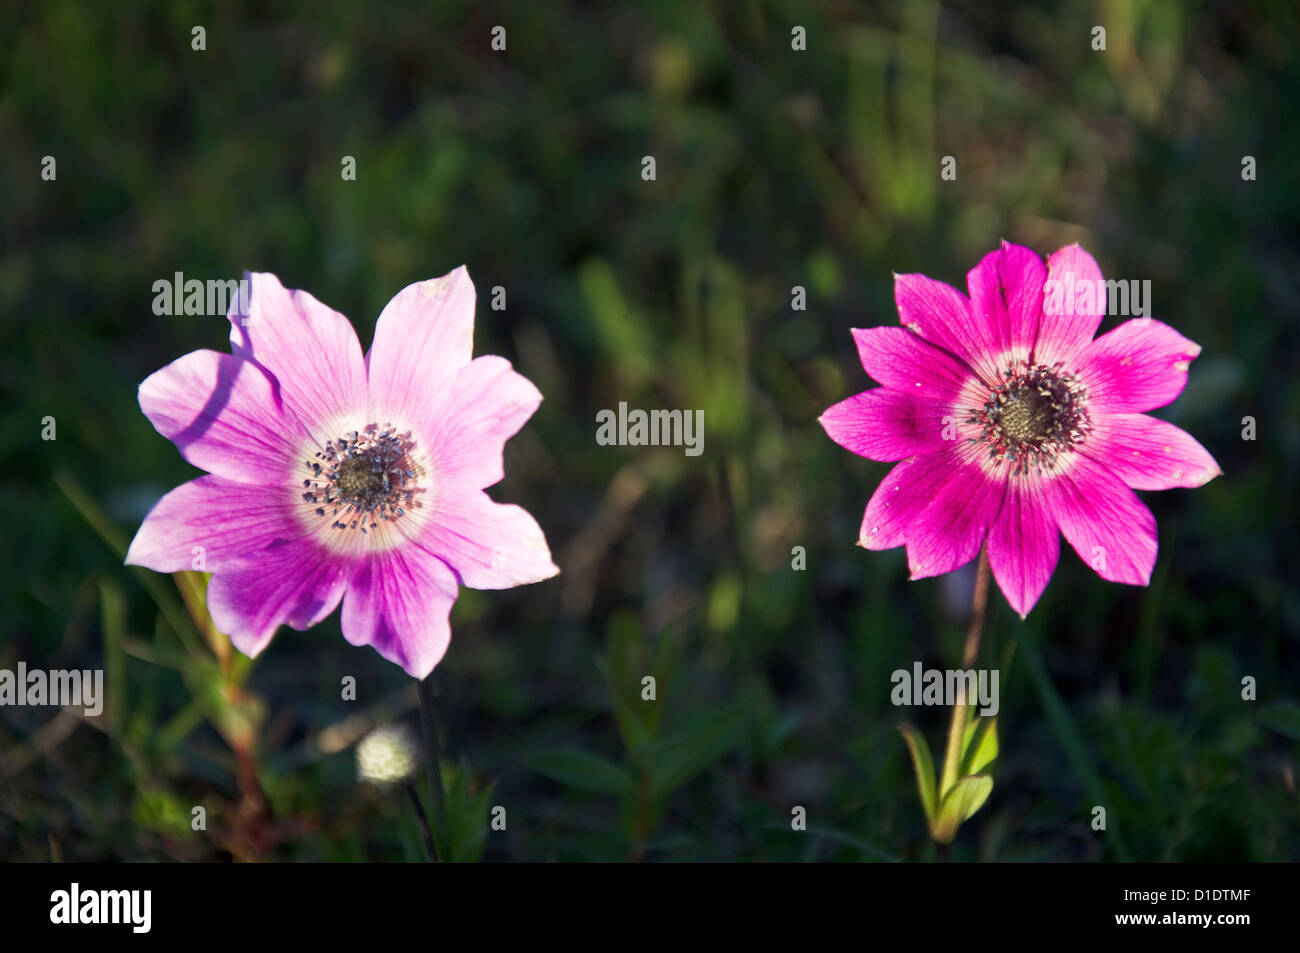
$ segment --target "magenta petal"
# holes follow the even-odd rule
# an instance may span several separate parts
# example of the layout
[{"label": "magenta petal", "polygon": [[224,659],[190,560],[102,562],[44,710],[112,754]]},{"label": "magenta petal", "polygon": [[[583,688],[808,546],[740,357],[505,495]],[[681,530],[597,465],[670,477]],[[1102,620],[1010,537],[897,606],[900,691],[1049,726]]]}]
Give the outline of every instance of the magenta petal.
[{"label": "magenta petal", "polygon": [[284,487],[294,481],[291,456],[305,435],[300,422],[277,401],[270,378],[254,362],[209,350],[199,350],[185,355],[148,377],[139,387],[139,406],[160,434],[172,441],[186,460],[210,473],[240,482]]},{"label": "magenta petal", "polygon": [[952,353],[988,383],[998,379],[997,354],[989,351],[992,339],[984,323],[974,320],[970,302],[964,294],[947,284],[920,274],[895,275],[895,296],[901,324],[920,334],[931,343]]},{"label": "magenta petal", "polygon": [[838,444],[866,458],[881,461],[894,461],[939,450],[950,442],[942,439],[945,426],[957,427],[955,413],[951,407],[888,388],[883,387],[857,394],[828,408],[819,419],[827,434]]},{"label": "magenta petal", "polygon": [[217,572],[274,543],[298,539],[306,533],[290,513],[292,491],[282,487],[255,486],[208,475],[179,486],[160,499],[146,517],[131,544],[125,562],[166,573],[188,570]]},{"label": "magenta petal", "polygon": [[1199,487],[1221,473],[1217,464],[1204,447],[1184,431],[1170,423],[1141,414],[1108,414],[1097,416],[1082,451],[1117,476],[1131,488],[1142,490],[1161,490],[1177,487]]},{"label": "magenta petal", "polygon": [[419,679],[426,677],[443,657],[450,641],[449,613],[458,593],[456,576],[442,561],[417,546],[408,545],[382,552],[370,554],[358,561],[343,604],[342,627],[346,639],[355,646],[370,645],[384,658],[399,665],[410,675]]},{"label": "magenta petal", "polygon": [[976,556],[1002,506],[1006,482],[1000,474],[986,470],[979,450],[963,448],[953,455],[958,462],[921,512],[913,519],[906,532],[907,553],[912,580],[946,573],[963,565]]},{"label": "magenta petal", "polygon": [[1059,558],[1059,532],[1055,521],[1048,507],[1040,476],[1033,472],[1009,479],[1005,500],[988,536],[989,563],[994,577],[1013,609],[1024,618],[1037,602],[1051,577]]},{"label": "magenta petal", "polygon": [[1068,364],[1074,356],[1091,342],[1107,309],[1107,300],[1101,271],[1095,260],[1076,243],[1059,250],[1049,257],[1047,264],[1047,282],[1043,298],[1043,311],[1034,345],[1034,361],[1049,367],[1059,362]]},{"label": "magenta petal", "polygon": [[1063,534],[1086,564],[1108,581],[1147,586],[1156,560],[1158,545],[1155,518],[1147,506],[1108,468],[1084,455],[1075,453],[1068,471],[1044,482],[1044,494]]},{"label": "magenta petal", "polygon": [[431,523],[418,543],[446,562],[456,573],[465,586],[477,589],[503,589],[536,582],[556,575],[560,571],[553,563],[543,532],[530,514],[517,505],[496,503],[481,490],[471,491],[445,487],[435,490]]},{"label": "magenta petal", "polygon": [[471,361],[476,295],[467,271],[463,266],[442,277],[412,284],[397,294],[384,308],[377,322],[374,341],[366,359],[370,381],[370,416],[378,422],[392,422],[401,427],[413,426],[428,430],[436,420],[441,406],[457,373]]},{"label": "magenta petal", "polygon": [[279,397],[321,444],[340,435],[334,428],[340,417],[363,413],[366,405],[366,372],[359,342],[350,321],[303,290],[286,290],[276,276],[258,272],[246,276],[252,287],[247,315],[241,315],[235,307],[230,314],[232,351],[237,355],[252,358],[277,380]]},{"label": "magenta petal", "polygon": [[219,629],[228,635],[237,649],[250,657],[256,656],[268,643],[279,625],[287,624],[300,631],[323,621],[337,606],[347,584],[352,562],[324,548],[310,536],[295,540],[278,542],[252,553],[236,567],[214,574],[209,584],[207,598],[209,610]]},{"label": "magenta petal", "polygon": [[1098,338],[1080,352],[1075,360],[1075,369],[1089,392],[1089,412],[1094,413],[1141,413],[1170,403],[1181,393],[1187,381],[1189,364],[1200,353],[1200,347],[1167,325],[1150,319],[1134,319]]},{"label": "magenta petal", "polygon": [[950,402],[956,399],[965,385],[975,379],[971,370],[947,352],[931,344],[914,331],[895,326],[852,330],[862,364],[868,374],[882,385],[918,397],[941,402]]},{"label": "magenta petal", "polygon": [[503,456],[505,442],[519,430],[541,403],[542,395],[530,381],[515,371],[506,359],[495,356],[481,356],[462,367],[451,387],[449,395],[430,431],[436,482],[452,481],[458,485],[477,490],[497,483],[504,477]]},{"label": "magenta petal", "polygon": [[977,266],[968,273],[968,290],[979,341],[989,356],[997,358],[1000,368],[1012,359],[1018,363],[1026,360],[1031,352],[1041,315],[1046,268],[1041,258],[1031,249],[1004,241],[999,249],[985,256]]},{"label": "magenta petal", "polygon": [[908,526],[932,500],[960,462],[957,452],[952,446],[943,450],[901,462],[891,470],[876,490],[868,503],[860,530],[859,545],[871,550],[887,550],[904,544]]}]

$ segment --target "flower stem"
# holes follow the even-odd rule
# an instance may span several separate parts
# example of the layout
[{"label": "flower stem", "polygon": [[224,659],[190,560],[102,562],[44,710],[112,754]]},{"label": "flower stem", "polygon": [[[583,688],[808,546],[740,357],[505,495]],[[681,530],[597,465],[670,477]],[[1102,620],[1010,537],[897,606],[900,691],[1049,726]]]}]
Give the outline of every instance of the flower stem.
[{"label": "flower stem", "polygon": [[431,862],[437,862],[437,851],[430,825],[418,792],[414,784],[407,782],[404,786],[413,804],[417,816],[420,821],[425,840],[426,852]]},{"label": "flower stem", "polygon": [[[990,579],[990,570],[987,546],[981,548],[974,591],[972,616],[964,645],[962,669],[971,669],[977,661],[985,619]],[[940,801],[958,779],[964,737],[970,711],[973,706],[963,697],[954,705],[938,796]]]},{"label": "flower stem", "polygon": [[[448,831],[444,790],[441,776],[440,763],[441,756],[438,725],[435,708],[433,683],[431,674],[418,683],[422,731],[425,747],[426,766],[428,770],[434,814],[434,829],[446,838]],[[436,838],[431,832],[431,843],[433,848],[432,861],[438,862]]]}]

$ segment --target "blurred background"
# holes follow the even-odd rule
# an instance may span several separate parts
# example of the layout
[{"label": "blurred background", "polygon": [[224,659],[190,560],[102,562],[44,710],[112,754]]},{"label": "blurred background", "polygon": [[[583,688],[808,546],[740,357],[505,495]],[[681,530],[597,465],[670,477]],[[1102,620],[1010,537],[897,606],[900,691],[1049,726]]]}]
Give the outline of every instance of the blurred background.
[{"label": "blurred background", "polygon": [[[876,554],[855,546],[864,504],[888,469],[833,445],[816,421],[827,406],[868,386],[848,329],[896,322],[891,272],[921,272],[954,284],[1003,237],[1046,253],[1078,240],[1111,277],[1151,281],[1154,315],[1204,347],[1179,401],[1157,413],[1195,434],[1226,472],[1203,489],[1141,494],[1159,519],[1160,557],[1149,589],[1102,583],[1069,548],[1027,623],[993,590],[982,665],[1001,667],[1000,751],[991,799],[958,835],[953,860],[1300,860],[1300,612],[1297,507],[1300,86],[1297,11],[1289,2],[848,3],[844,2],[471,3],[106,5],[51,0],[0,12],[0,668],[104,668],[109,702],[99,719],[42,707],[0,707],[0,856],[7,860],[422,860],[421,831],[404,793],[358,779],[356,745],[371,728],[395,723],[417,731],[414,683],[400,669],[342,640],[337,614],[308,633],[285,629],[251,666],[185,612],[202,601],[202,577],[168,578],[122,566],[122,548],[160,494],[197,474],[138,411],[138,382],[186,351],[229,346],[225,318],[153,315],[153,281],[270,271],[349,316],[368,347],[379,310],[402,287],[466,263],[479,291],[475,352],[504,354],[546,395],[540,411],[507,447],[506,478],[490,495],[528,508],[546,530],[561,576],[507,593],[462,590],[438,684],[456,857],[492,860],[917,860],[934,856],[898,724],[911,718],[940,751],[948,711],[891,706],[892,670],[958,665],[974,569],[911,584],[902,549]],[[628,406],[704,410],[705,452],[597,445],[595,414]],[[642,676],[656,676],[656,702],[641,701]],[[505,830],[485,831],[493,807],[504,807]],[[1105,834],[1089,826],[1098,803],[1109,812]],[[808,831],[791,832],[794,807],[806,808]],[[956,158],[956,181],[939,179],[944,155]],[[791,309],[793,286],[806,288],[807,310]],[[1242,701],[1243,677],[1256,679],[1258,700]],[[45,155],[58,161],[55,181],[40,179]]]}]

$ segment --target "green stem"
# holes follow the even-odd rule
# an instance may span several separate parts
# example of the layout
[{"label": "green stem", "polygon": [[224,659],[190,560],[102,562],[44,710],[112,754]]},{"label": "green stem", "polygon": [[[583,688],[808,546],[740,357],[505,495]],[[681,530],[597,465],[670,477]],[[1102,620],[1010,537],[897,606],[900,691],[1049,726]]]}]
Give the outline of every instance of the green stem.
[{"label": "green stem", "polygon": [[[435,833],[447,837],[449,832],[446,813],[445,796],[441,775],[440,764],[441,755],[438,725],[435,708],[432,674],[419,682],[418,694],[420,702],[421,722],[434,814]],[[431,861],[439,861],[436,844],[436,835],[430,839],[433,850]]]},{"label": "green stem", "polygon": [[[1090,800],[1095,804],[1104,806],[1107,800],[1101,780],[1072,717],[1056,689],[1044,664],[1034,637],[1026,627],[1020,640],[1021,654],[1040,702],[1050,722]],[[1107,811],[1106,834],[1116,857],[1123,862],[1132,862],[1132,857],[1122,836],[1114,813]]]},{"label": "green stem", "polygon": [[[985,619],[990,581],[990,570],[987,546],[981,549],[978,565],[973,600],[972,616],[965,641],[962,665],[963,669],[971,669],[977,661]],[[954,707],[948,737],[938,797],[939,804],[947,792],[958,780],[965,732],[972,705],[963,697]]]}]

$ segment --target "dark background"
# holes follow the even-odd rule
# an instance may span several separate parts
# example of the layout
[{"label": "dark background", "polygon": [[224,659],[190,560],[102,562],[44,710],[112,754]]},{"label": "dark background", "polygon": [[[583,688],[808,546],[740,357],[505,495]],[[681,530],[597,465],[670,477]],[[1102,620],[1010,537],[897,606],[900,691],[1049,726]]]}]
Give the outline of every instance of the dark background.
[{"label": "dark background", "polygon": [[[745,2],[580,3],[104,4],[51,1],[0,10],[0,667],[105,667],[111,705],[93,722],[49,708],[0,708],[0,857],[7,859],[421,859],[420,829],[403,794],[359,783],[351,744],[372,724],[414,721],[414,682],[396,667],[342,640],[336,615],[308,633],[284,629],[254,666],[219,662],[188,625],[172,580],[127,570],[116,552],[160,494],[196,474],[138,411],[135,387],[151,372],[194,348],[227,348],[225,318],[153,315],[153,281],[267,270],[350,316],[367,347],[380,309],[402,287],[466,263],[479,291],[475,352],[505,354],[546,396],[539,413],[507,447],[507,479],[491,495],[529,508],[547,533],[561,576],[510,592],[462,592],[438,683],[461,856],[507,859],[877,860],[933,857],[897,723],[913,717],[940,751],[947,712],[890,705],[893,669],[958,664],[973,571],[909,584],[903,550],[872,554],[855,546],[862,508],[887,469],[834,446],[815,420],[828,405],[867,387],[848,329],[897,322],[890,272],[922,272],[954,284],[1003,237],[1046,253],[1078,240],[1111,277],[1152,281],[1154,314],[1203,346],[1184,395],[1158,414],[1195,434],[1226,473],[1202,489],[1141,494],[1159,519],[1160,557],[1149,589],[1103,583],[1066,547],[1046,594],[1023,625],[995,590],[982,664],[1002,667],[1001,753],[991,799],[958,835],[957,860],[1300,860],[1296,492],[1299,90],[1297,11],[1292,3],[888,4]],[[704,409],[705,451],[597,446],[595,414],[618,405]],[[488,806],[507,808],[508,830],[481,835]],[[639,701],[641,675],[659,679],[655,706]],[[790,832],[792,806],[807,808],[809,831]],[[940,181],[941,156],[957,157],[957,181]],[[1097,803],[1108,808],[1106,835],[1088,826]],[[808,310],[791,310],[791,286],[807,287]],[[42,156],[57,157],[57,181],[40,180]],[[790,50],[793,25],[807,28],[807,52]],[[507,289],[507,310],[487,307],[493,285]],[[1106,26],[1107,51],[1090,49],[1092,26]],[[356,157],[357,181],[340,180],[342,156]],[[489,48],[496,24],[507,27],[507,52]],[[641,180],[642,156],[656,156],[657,181]],[[207,831],[191,831],[192,806],[206,807]],[[357,701],[340,699],[340,679],[357,678]],[[1258,180],[1242,181],[1242,156],[1257,158]],[[806,547],[807,571],[791,570],[791,547]],[[205,26],[207,51],[191,50],[192,26]],[[1258,680],[1258,701],[1241,700],[1246,675]],[[43,417],[57,419],[57,441],[41,440]]]}]

